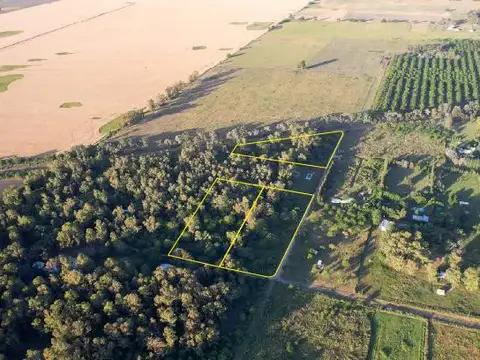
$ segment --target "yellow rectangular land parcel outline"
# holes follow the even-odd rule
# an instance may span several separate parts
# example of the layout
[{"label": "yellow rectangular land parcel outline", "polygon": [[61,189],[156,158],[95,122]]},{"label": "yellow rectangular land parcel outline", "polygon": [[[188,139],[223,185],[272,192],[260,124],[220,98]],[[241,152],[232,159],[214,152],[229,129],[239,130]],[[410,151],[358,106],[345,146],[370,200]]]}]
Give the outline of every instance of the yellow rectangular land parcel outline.
[{"label": "yellow rectangular land parcel outline", "polygon": [[[190,217],[185,226],[173,245],[168,254],[169,257],[193,263],[232,271],[243,274],[265,278],[272,278],[276,276],[288,252],[311,205],[314,197],[314,194],[307,193],[291,190],[270,186],[239,181],[231,179],[220,178],[216,178],[202,199],[191,217]],[[279,263],[274,274],[270,275],[266,275],[227,267],[223,265],[228,255],[234,246],[243,228],[249,217],[255,208],[260,197],[266,189],[291,193],[310,197],[310,199],[296,229],[295,230]],[[258,194],[252,205],[248,211],[242,224],[236,233],[230,244],[219,265],[214,264],[181,257],[173,254],[176,247],[199,211],[201,207],[210,194],[213,188],[218,181],[234,183],[255,187],[260,189]]]},{"label": "yellow rectangular land parcel outline", "polygon": [[[344,130],[336,130],[334,131],[311,134],[307,134],[280,138],[266,139],[257,141],[242,143],[237,144],[231,152],[230,157],[236,156],[241,157],[274,162],[302,166],[304,166],[322,169],[327,169],[330,165],[337,150],[344,136]],[[324,136],[331,134],[340,134],[340,137],[326,165],[321,165],[309,164],[300,162],[296,162],[271,158],[261,156],[257,156],[242,154],[235,151],[240,147],[258,144],[272,143],[289,140],[310,137]]]}]

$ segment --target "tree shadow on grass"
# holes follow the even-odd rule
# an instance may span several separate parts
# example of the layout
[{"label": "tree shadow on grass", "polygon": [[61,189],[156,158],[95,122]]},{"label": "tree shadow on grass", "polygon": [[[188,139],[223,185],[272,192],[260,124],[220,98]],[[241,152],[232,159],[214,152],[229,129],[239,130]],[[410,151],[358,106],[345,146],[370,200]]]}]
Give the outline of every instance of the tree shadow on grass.
[{"label": "tree shadow on grass", "polygon": [[310,65],[306,67],[307,70],[316,69],[316,68],[324,66],[334,62],[338,61],[338,58],[334,58],[334,59],[327,60],[325,61],[319,62],[315,64]]},{"label": "tree shadow on grass", "polygon": [[179,113],[197,106],[194,103],[201,98],[206,96],[222,85],[226,83],[234,77],[233,74],[240,70],[239,68],[233,68],[231,69],[225,70],[207,77],[201,78],[196,85],[185,90],[175,99],[145,117],[142,123],[147,123],[154,120],[157,120],[163,116]]}]

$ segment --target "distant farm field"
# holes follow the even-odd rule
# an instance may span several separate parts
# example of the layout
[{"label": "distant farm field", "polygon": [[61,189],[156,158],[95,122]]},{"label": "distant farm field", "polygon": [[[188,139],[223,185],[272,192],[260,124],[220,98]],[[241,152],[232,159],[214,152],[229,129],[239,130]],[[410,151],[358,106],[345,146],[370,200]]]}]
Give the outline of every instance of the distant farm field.
[{"label": "distant farm field", "polygon": [[436,322],[433,322],[433,340],[434,338],[432,353],[434,359],[439,360],[461,359],[464,360],[474,360],[480,358],[480,332],[478,331],[466,329],[454,326],[451,326]]},{"label": "distant farm field", "polygon": [[[198,129],[227,129],[238,124],[267,124],[289,119],[307,120],[331,113],[349,113],[369,109],[384,73],[383,58],[406,50],[412,45],[448,37],[478,37],[477,33],[453,32],[441,31],[427,24],[411,24],[407,23],[295,21],[283,24],[283,28],[269,32],[210,71],[200,79],[199,85],[160,110],[145,123],[124,131],[123,135],[140,136],[151,136],[154,140],[163,132],[176,132]],[[301,61],[305,61],[305,69],[298,68]]]}]

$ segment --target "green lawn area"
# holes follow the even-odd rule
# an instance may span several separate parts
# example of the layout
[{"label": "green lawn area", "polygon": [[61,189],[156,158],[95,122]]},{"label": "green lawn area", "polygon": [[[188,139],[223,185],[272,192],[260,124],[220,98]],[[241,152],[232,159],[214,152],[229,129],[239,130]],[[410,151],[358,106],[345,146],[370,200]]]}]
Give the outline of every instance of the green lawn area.
[{"label": "green lawn area", "polygon": [[12,74],[10,75],[0,76],[0,92],[2,92],[7,91],[10,84],[15,81],[18,80],[22,79],[24,76],[25,75],[17,74]]},{"label": "green lawn area", "polygon": [[374,341],[372,357],[375,360],[381,360],[385,359],[396,360],[420,360],[424,359],[424,350],[426,321],[420,319],[414,318],[382,312],[377,312],[374,321]]},{"label": "green lawn area", "polygon": [[447,325],[434,321],[433,324],[433,338],[434,338],[432,351],[433,355],[433,359],[438,360],[460,359],[465,360],[475,360],[480,358],[480,332],[475,330],[460,328],[461,327]]},{"label": "green lawn area", "polygon": [[19,34],[23,32],[24,31],[18,30],[14,30],[16,31],[0,31],[0,38],[13,36]]},{"label": "green lawn area", "polygon": [[455,181],[448,188],[449,193],[456,194],[460,201],[466,201],[470,202],[471,206],[471,210],[476,212],[476,213],[480,212],[480,176],[473,171],[472,172],[460,175],[461,176],[454,175]]},{"label": "green lawn area", "polygon": [[[443,37],[478,36],[477,33],[460,34],[452,32],[431,31],[428,26],[400,23],[384,23],[324,22],[320,21],[304,22],[293,22],[285,23],[281,29],[270,31],[200,77],[200,85],[188,91],[170,104],[162,108],[152,120],[122,132],[138,136],[159,134],[168,131],[174,132],[192,129],[227,129],[232,126],[242,124],[267,124],[289,119],[299,120],[314,119],[330,113],[350,113],[369,109],[384,71],[381,61],[384,56],[407,50],[410,45]],[[299,71],[298,66],[303,59],[306,63],[307,69]]]},{"label": "green lawn area", "polygon": [[234,349],[237,359],[248,360],[317,359],[331,360],[346,359],[363,359],[367,357],[370,338],[371,320],[371,311],[360,305],[340,301],[321,295],[288,288],[277,283],[274,288],[264,312],[258,316],[254,315],[250,333],[246,334],[245,341],[238,349]]}]

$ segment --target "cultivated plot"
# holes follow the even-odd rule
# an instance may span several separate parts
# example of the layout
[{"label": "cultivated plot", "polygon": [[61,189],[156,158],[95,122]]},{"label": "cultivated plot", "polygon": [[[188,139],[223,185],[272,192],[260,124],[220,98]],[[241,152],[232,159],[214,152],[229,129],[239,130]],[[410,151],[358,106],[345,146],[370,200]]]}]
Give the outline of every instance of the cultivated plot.
[{"label": "cultivated plot", "polygon": [[[168,255],[174,258],[214,267],[266,278],[274,277],[284,259],[313,199],[313,194],[258,184],[247,183],[229,179],[217,178],[210,187],[174,244]],[[220,218],[216,217],[221,207],[232,208],[231,214]]]},{"label": "cultivated plot", "polygon": [[305,134],[294,136],[279,138],[273,138],[237,144],[232,151],[230,157],[240,157],[263,160],[285,164],[289,164],[324,169],[329,167],[344,135],[342,129],[337,131],[325,132],[313,134]]},{"label": "cultivated plot", "polygon": [[375,337],[373,348],[373,359],[401,359],[424,360],[424,355],[426,321],[423,319],[393,314],[385,312],[378,312],[375,317],[373,333]]}]

